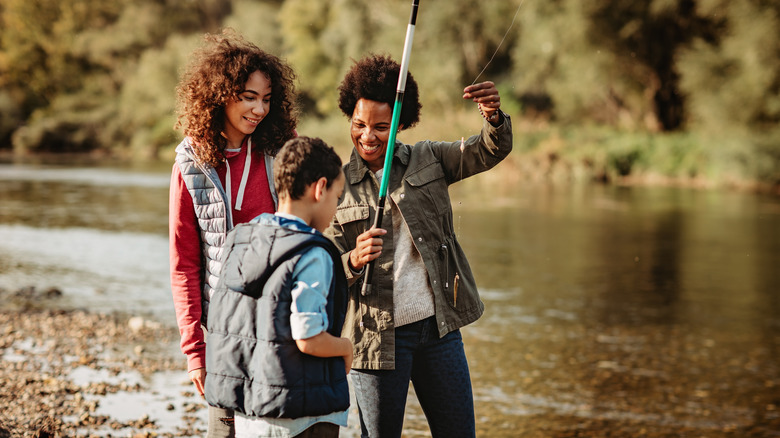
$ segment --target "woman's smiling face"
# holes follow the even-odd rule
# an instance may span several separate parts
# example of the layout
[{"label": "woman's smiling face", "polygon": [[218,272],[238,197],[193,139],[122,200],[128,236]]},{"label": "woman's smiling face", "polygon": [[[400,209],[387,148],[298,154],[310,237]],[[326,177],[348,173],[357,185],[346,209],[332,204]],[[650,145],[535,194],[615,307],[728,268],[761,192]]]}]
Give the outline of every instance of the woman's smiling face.
[{"label": "woman's smiling face", "polygon": [[351,135],[354,147],[358,153],[366,162],[371,171],[375,172],[383,168],[386,149],[391,127],[393,108],[388,103],[374,101],[361,98],[356,105],[351,120]]},{"label": "woman's smiling face", "polygon": [[252,134],[258,125],[269,112],[271,95],[271,83],[265,74],[258,70],[250,75],[243,91],[232,101],[225,106],[225,115],[226,121],[224,134],[228,141],[228,148],[236,148],[240,147],[245,136]]}]

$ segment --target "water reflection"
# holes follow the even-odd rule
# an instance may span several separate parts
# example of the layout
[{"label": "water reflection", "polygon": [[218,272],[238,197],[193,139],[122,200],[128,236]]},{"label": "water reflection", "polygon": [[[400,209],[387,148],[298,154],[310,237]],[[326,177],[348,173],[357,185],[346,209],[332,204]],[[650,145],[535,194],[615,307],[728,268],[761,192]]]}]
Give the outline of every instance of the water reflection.
[{"label": "water reflection", "polygon": [[158,173],[138,173],[109,168],[105,169],[88,168],[72,169],[4,165],[0,164],[0,182],[3,186],[0,196],[2,207],[0,211],[0,224],[21,224],[42,228],[56,228],[81,227],[117,231],[135,231],[149,233],[167,234],[167,201],[169,175]]},{"label": "water reflection", "polygon": [[[743,436],[763,436],[773,425],[753,426],[757,417],[776,425],[778,371],[778,254],[780,216],[776,199],[751,194],[701,192],[662,188],[590,187],[576,190],[550,189],[525,191],[514,206],[490,207],[470,193],[456,193],[456,222],[461,224],[459,235],[475,270],[488,311],[480,321],[464,331],[478,402],[481,430],[490,436],[520,436],[540,429],[563,430],[579,421],[616,423],[641,423],[646,430],[697,430],[710,437],[742,428],[757,432]],[[619,436],[635,436],[636,429]]]}]

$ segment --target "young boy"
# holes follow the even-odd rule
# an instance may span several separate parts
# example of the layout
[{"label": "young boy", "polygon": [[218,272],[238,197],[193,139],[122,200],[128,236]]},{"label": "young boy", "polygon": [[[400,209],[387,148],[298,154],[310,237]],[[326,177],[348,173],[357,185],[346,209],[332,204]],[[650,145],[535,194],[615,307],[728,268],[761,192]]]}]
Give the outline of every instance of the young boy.
[{"label": "young boy", "polygon": [[236,410],[235,428],[237,437],[338,437],[340,426],[347,426],[349,393],[346,375],[350,370],[353,356],[351,341],[340,336],[346,310],[347,286],[344,271],[333,266],[341,266],[340,255],[333,244],[321,234],[333,217],[345,184],[339,155],[319,138],[298,137],[287,142],[276,156],[273,171],[279,203],[276,215],[265,213],[246,224],[236,226],[227,236],[221,278],[210,303],[206,363],[206,398],[211,405]]}]

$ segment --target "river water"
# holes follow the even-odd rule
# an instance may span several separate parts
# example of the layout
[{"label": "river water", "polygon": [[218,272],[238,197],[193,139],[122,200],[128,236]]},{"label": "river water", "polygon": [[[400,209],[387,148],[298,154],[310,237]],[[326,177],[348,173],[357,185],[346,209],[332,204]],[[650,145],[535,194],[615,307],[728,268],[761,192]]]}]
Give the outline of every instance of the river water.
[{"label": "river water", "polygon": [[[462,331],[472,374],[479,437],[535,436],[780,436],[780,245],[780,198],[752,193],[671,188],[631,188],[595,185],[565,187],[505,185],[499,179],[479,176],[451,188],[457,234],[468,255],[486,308],[485,316]],[[167,264],[167,198],[170,166],[157,164],[139,168],[82,165],[0,164],[0,288],[12,289],[30,286],[63,290],[62,306],[109,312],[122,311],[174,325]],[[408,404],[404,436],[428,436],[423,413],[412,397]]]}]

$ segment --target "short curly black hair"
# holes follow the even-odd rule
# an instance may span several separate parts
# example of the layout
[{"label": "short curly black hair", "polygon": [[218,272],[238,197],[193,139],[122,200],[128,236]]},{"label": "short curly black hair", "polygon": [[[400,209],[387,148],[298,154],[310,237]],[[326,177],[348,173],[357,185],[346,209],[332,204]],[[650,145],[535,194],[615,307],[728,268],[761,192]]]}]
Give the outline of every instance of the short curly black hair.
[{"label": "short curly black hair", "polygon": [[[389,56],[372,54],[356,62],[345,76],[339,87],[339,107],[348,118],[352,117],[357,102],[361,98],[374,101],[386,103],[393,107],[395,99],[400,69],[400,65]],[[405,129],[412,127],[418,123],[422,106],[419,101],[419,92],[417,84],[412,75],[408,73],[399,123]]]}]

